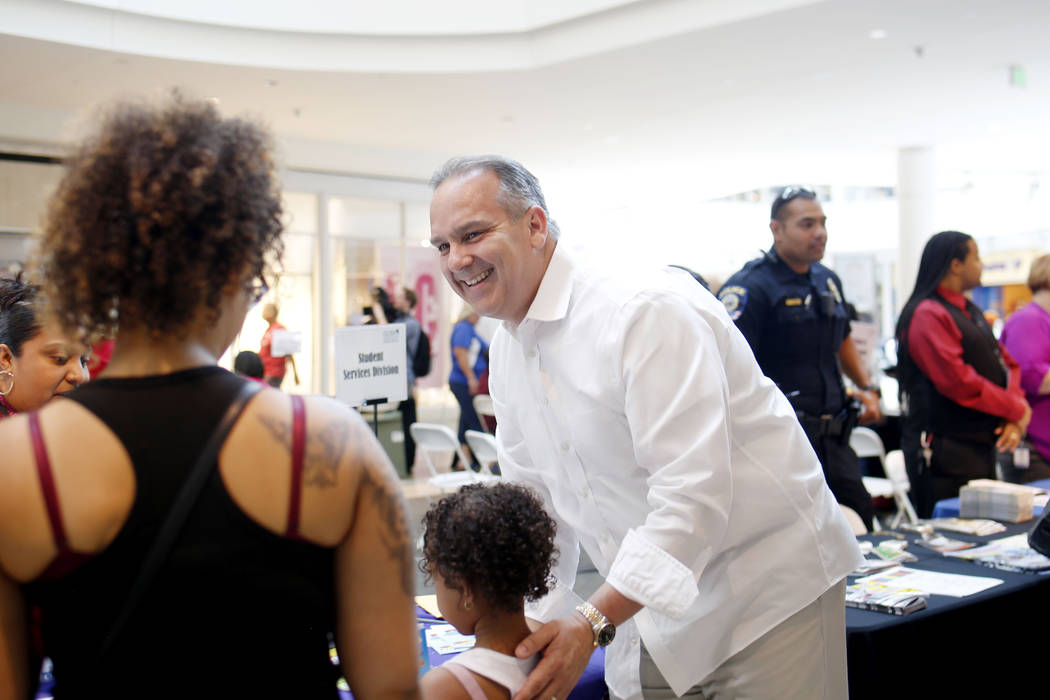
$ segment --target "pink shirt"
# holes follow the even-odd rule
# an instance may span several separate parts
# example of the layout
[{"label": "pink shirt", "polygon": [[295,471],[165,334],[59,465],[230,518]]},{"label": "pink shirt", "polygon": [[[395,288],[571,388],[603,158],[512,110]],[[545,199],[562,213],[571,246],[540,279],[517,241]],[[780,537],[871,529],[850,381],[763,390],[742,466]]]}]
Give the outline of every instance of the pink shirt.
[{"label": "pink shirt", "polygon": [[1034,302],[1018,310],[1006,321],[1000,339],[1021,367],[1021,384],[1032,410],[1032,418],[1028,430],[1029,440],[1043,457],[1050,460],[1050,394],[1039,394],[1039,389],[1050,368],[1050,313]]}]

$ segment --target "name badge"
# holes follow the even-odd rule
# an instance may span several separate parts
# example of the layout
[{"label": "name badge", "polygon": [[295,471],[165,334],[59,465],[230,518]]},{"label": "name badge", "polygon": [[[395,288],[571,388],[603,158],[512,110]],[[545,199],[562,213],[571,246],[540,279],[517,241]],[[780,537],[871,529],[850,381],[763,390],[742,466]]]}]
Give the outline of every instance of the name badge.
[{"label": "name badge", "polygon": [[803,301],[801,298],[789,298],[784,301],[786,306],[798,306],[802,305]]},{"label": "name badge", "polygon": [[1021,446],[1016,447],[1013,454],[1014,467],[1018,469],[1028,469],[1030,465],[1030,454],[1028,446]]}]

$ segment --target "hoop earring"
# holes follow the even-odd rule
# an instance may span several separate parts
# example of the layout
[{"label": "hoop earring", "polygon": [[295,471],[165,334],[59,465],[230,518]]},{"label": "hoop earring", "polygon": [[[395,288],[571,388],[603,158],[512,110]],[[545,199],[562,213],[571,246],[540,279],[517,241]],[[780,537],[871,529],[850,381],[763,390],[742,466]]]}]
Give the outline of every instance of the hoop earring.
[{"label": "hoop earring", "polygon": [[13,373],[9,370],[0,371],[0,381],[4,380],[6,374],[7,384],[6,389],[0,388],[0,395],[5,396],[13,390],[15,377]]}]

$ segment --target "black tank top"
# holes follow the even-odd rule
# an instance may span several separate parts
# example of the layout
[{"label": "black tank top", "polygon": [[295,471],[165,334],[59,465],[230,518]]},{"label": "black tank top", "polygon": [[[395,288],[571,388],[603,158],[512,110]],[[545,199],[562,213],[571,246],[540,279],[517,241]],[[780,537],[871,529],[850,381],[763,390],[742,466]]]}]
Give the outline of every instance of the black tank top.
[{"label": "black tank top", "polygon": [[335,698],[338,674],[329,657],[329,641],[335,622],[333,550],[274,534],[249,518],[229,497],[216,465],[174,549],[127,626],[101,664],[92,663],[181,484],[244,380],[218,367],[202,367],[154,377],[95,380],[66,395],[95,414],[117,435],[130,456],[136,477],[136,498],[121,531],[106,549],[60,579],[35,581],[26,586],[28,600],[41,608],[45,650],[52,659],[56,698],[134,697]]}]

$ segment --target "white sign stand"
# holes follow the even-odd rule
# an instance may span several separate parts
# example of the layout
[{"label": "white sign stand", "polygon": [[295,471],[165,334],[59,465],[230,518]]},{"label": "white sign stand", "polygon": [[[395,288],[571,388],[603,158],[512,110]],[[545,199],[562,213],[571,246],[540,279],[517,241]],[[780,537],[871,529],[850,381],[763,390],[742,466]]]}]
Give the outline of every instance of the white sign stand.
[{"label": "white sign stand", "polygon": [[374,429],[378,435],[378,404],[386,402],[399,402],[407,399],[406,351],[405,324],[386,324],[342,327],[335,329],[336,398],[354,406],[373,405]]}]

